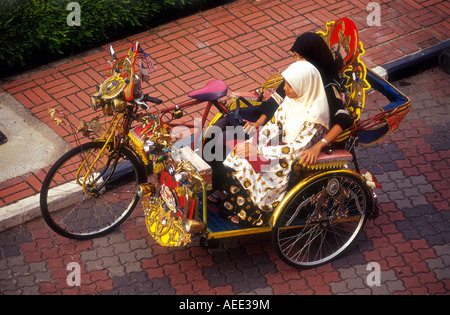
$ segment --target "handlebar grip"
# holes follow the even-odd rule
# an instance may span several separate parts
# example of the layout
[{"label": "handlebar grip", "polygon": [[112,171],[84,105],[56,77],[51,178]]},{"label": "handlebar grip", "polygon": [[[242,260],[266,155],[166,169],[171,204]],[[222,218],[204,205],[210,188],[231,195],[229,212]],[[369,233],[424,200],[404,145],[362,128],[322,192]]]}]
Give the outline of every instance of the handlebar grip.
[{"label": "handlebar grip", "polygon": [[157,98],[151,97],[149,95],[145,94],[143,100],[146,102],[150,102],[156,104],[161,104],[162,102],[163,101]]}]

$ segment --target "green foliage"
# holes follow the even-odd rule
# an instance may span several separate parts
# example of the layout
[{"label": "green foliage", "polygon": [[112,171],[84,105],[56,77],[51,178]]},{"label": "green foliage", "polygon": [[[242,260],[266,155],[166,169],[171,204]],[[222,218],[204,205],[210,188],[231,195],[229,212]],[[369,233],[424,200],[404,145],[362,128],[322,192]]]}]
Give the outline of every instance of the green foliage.
[{"label": "green foliage", "polygon": [[37,59],[69,55],[84,48],[92,47],[114,37],[118,34],[125,34],[131,30],[142,30],[153,26],[164,16],[175,10],[185,9],[212,1],[204,0],[82,0],[76,1],[81,7],[81,21],[80,26],[68,26],[66,17],[72,12],[72,8],[66,9],[71,0],[0,0],[0,69],[17,67],[21,68],[33,62]]}]

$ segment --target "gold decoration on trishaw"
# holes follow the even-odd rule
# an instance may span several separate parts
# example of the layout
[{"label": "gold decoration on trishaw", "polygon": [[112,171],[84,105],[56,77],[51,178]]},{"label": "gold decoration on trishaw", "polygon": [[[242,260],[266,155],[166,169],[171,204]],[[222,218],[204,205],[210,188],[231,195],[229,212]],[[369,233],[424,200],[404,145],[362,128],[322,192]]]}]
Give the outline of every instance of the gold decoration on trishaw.
[{"label": "gold decoration on trishaw", "polygon": [[100,89],[99,92],[102,99],[112,99],[118,96],[123,90],[127,84],[125,79],[119,74],[118,73],[106,79],[103,84],[100,85]]},{"label": "gold decoration on trishaw", "polygon": [[179,217],[174,217],[172,209],[166,210],[163,204],[163,200],[159,198],[150,198],[142,202],[145,215],[145,221],[149,233],[161,246],[172,247],[183,246],[190,242],[191,235],[185,232],[183,225],[183,219]]},{"label": "gold decoration on trishaw", "polygon": [[[339,76],[343,79],[344,87],[346,90],[344,99],[346,108],[347,108],[355,124],[360,120],[360,116],[365,104],[365,91],[371,87],[366,78],[367,69],[364,64],[360,59],[365,52],[363,48],[363,44],[359,40],[358,32],[356,26],[353,21],[348,18],[341,18],[335,22],[333,21],[326,24],[327,32],[317,32],[324,40],[327,44],[335,58],[341,57],[343,61],[344,65]],[[336,140],[336,142],[341,142],[349,137],[349,132],[343,132]]]}]

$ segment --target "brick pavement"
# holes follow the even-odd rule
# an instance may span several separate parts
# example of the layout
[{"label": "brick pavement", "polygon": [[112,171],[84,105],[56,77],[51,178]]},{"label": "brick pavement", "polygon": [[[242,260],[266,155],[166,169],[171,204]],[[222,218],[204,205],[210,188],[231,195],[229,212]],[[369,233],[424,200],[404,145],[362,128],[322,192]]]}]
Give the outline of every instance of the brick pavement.
[{"label": "brick pavement", "polygon": [[[382,215],[375,221],[368,223],[355,248],[342,258],[322,267],[300,272],[284,264],[274,253],[268,234],[227,240],[216,250],[202,250],[195,241],[186,248],[170,251],[157,245],[148,235],[140,208],[113,234],[90,241],[71,241],[54,234],[38,219],[0,234],[0,294],[327,294],[448,294],[450,286],[449,205],[448,176],[449,76],[436,68],[395,84],[411,98],[413,108],[398,130],[373,147],[359,148],[359,158],[364,168],[374,173],[384,188],[378,191]],[[186,100],[186,93],[213,78],[224,79],[232,90],[250,90],[291,62],[288,51],[296,35],[309,31],[323,30],[325,22],[344,16],[352,16],[358,27],[366,52],[363,59],[369,67],[389,62],[447,40],[450,34],[449,20],[450,7],[447,1],[385,1],[381,5],[381,26],[367,26],[366,2],[360,1],[252,1],[240,0],[217,8],[193,15],[113,43],[120,56],[132,43],[138,40],[155,60],[158,68],[145,92],[165,100],[165,106]],[[105,46],[76,58],[70,58],[11,80],[0,87],[0,92],[10,93],[37,117],[50,126],[72,146],[75,140],[66,130],[50,123],[46,108],[51,107],[68,110],[78,118],[89,119],[93,114],[89,106],[89,96],[97,82],[103,81],[108,58]],[[40,171],[29,173],[0,184],[0,207],[38,193],[48,167]],[[82,286],[67,286],[67,265],[71,262],[80,263]],[[367,286],[368,262],[377,262],[381,268],[381,286]],[[375,93],[368,96],[367,113],[375,112],[385,101]],[[195,110],[189,113],[191,117],[199,116]]]}]

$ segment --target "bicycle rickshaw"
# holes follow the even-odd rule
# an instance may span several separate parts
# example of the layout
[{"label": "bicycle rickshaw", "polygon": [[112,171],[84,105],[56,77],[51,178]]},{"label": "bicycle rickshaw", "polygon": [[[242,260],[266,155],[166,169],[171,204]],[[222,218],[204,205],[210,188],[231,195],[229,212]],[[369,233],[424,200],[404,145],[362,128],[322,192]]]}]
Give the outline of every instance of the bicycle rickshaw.
[{"label": "bicycle rickshaw", "polygon": [[[126,56],[118,59],[111,48],[114,64],[108,71],[108,79],[99,86],[91,101],[94,110],[101,108],[105,117],[113,117],[102,135],[77,146],[65,154],[53,165],[43,183],[41,194],[41,208],[44,219],[54,231],[66,237],[78,239],[88,239],[108,233],[128,218],[141,199],[148,231],[159,244],[171,247],[184,246],[190,242],[192,235],[200,236],[200,245],[207,246],[223,238],[270,232],[275,250],[286,263],[299,267],[312,267],[329,262],[344,252],[357,238],[368,219],[377,217],[378,210],[373,189],[378,186],[370,174],[361,175],[354,149],[356,145],[372,145],[397,127],[410,108],[410,100],[389,83],[364,66],[360,59],[364,51],[354,24],[350,19],[345,18],[326,24],[327,32],[319,32],[334,54],[340,54],[344,61],[344,67],[341,72],[344,102],[356,123],[336,140],[340,148],[321,153],[316,164],[305,167],[299,159],[292,165],[290,183],[285,197],[274,211],[267,226],[248,228],[242,228],[221,217],[214,208],[208,205],[207,195],[211,185],[211,169],[195,151],[202,148],[204,131],[235,108],[238,99],[244,99],[254,107],[280,83],[280,76],[271,77],[259,90],[248,93],[234,93],[229,105],[220,100],[229,93],[226,83],[219,80],[210,81],[201,89],[188,93],[192,101],[167,108],[150,108],[147,103],[161,104],[161,100],[150,97],[141,91],[141,81],[147,74],[143,66],[151,61],[139,44],[133,45]],[[207,103],[197,132],[174,143],[172,132],[178,125],[175,120],[183,117],[183,108]],[[377,114],[361,121],[360,114],[364,107],[366,91],[371,87],[384,95],[391,102]],[[89,124],[83,121],[78,131],[89,137],[103,126],[97,116]],[[208,122],[208,116],[213,106],[219,112]],[[188,124],[181,124],[190,128],[195,126]],[[57,123],[63,122],[55,116]],[[351,162],[355,170],[350,169]]]}]

